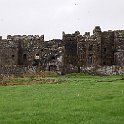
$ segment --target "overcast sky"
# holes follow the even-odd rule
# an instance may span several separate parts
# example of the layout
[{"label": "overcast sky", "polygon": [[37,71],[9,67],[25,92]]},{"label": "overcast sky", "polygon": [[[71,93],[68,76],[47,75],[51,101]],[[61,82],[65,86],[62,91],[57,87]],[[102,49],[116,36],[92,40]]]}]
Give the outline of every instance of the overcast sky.
[{"label": "overcast sky", "polygon": [[82,34],[86,31],[90,31],[91,33],[95,25],[100,25],[102,29],[102,30],[119,29],[124,29],[124,0],[0,0],[0,35],[4,36],[4,37],[9,34],[13,35],[16,34],[40,34],[38,35],[44,34],[46,40],[54,38],[61,38],[62,36],[62,31],[64,31],[67,33],[71,33],[77,30],[79,30]]}]

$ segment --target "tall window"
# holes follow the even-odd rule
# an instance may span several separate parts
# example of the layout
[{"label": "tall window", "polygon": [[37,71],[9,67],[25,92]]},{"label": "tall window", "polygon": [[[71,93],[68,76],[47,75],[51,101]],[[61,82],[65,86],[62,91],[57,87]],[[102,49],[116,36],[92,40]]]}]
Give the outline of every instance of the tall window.
[{"label": "tall window", "polygon": [[23,54],[23,60],[26,60],[27,59],[27,55],[25,54]]},{"label": "tall window", "polygon": [[88,59],[88,64],[93,64],[93,55],[91,54],[89,54]]},{"label": "tall window", "polygon": [[89,45],[89,51],[93,51],[93,45]]},{"label": "tall window", "polygon": [[106,52],[106,48],[104,48],[104,52]]}]

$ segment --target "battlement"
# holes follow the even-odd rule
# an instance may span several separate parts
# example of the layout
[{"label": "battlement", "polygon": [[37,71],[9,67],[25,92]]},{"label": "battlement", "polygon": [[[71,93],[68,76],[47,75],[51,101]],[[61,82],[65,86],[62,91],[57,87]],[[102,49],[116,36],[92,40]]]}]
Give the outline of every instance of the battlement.
[{"label": "battlement", "polygon": [[15,40],[13,41],[20,40],[39,40],[39,39],[44,41],[44,35],[38,36],[40,35],[13,35],[15,36],[8,35],[7,38],[7,40]]}]

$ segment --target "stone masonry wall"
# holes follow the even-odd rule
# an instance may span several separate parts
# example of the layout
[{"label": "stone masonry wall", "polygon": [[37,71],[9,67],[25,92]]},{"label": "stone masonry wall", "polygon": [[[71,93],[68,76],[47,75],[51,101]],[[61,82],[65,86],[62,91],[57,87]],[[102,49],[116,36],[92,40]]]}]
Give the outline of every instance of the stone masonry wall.
[{"label": "stone masonry wall", "polygon": [[90,32],[85,32],[85,34],[81,35],[79,31],[75,31],[77,32],[71,34],[67,34],[63,32],[62,39],[55,39],[47,41],[44,40],[44,35],[38,36],[40,35],[16,35],[12,36],[8,34],[7,39],[3,39],[0,36],[0,74],[9,73],[26,73],[24,72],[29,70],[28,69],[26,70],[29,66],[33,68],[38,67],[42,70],[53,71],[60,71],[65,73],[76,72],[82,72],[82,69],[86,67],[88,71],[90,69],[88,68],[100,67],[103,72],[105,71],[104,67],[108,66],[107,68],[115,66],[119,66],[120,68],[124,66],[124,30],[108,31],[103,31],[102,33],[100,26],[96,26],[93,31],[93,33],[91,36]]}]

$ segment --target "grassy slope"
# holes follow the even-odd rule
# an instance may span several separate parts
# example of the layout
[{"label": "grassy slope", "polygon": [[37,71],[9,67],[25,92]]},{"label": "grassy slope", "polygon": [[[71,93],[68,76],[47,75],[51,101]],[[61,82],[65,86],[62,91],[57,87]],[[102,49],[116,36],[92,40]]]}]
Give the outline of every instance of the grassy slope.
[{"label": "grassy slope", "polygon": [[62,77],[60,77],[68,82],[60,84],[43,84],[23,86],[12,86],[0,87],[0,124],[41,124],[39,123],[46,124],[124,124],[124,80],[115,80],[122,78],[119,76],[104,77],[84,75],[79,74],[74,74]]}]

